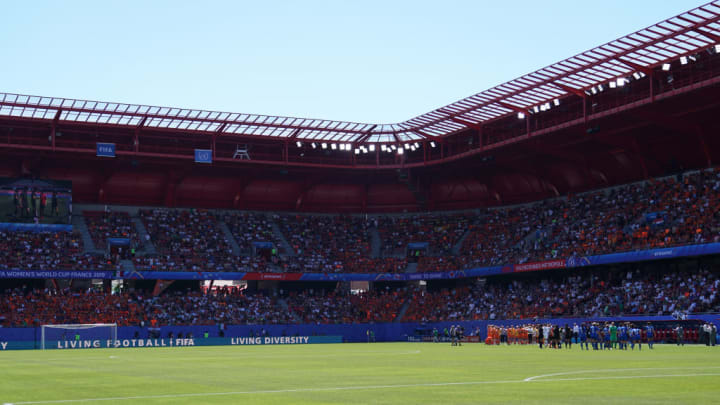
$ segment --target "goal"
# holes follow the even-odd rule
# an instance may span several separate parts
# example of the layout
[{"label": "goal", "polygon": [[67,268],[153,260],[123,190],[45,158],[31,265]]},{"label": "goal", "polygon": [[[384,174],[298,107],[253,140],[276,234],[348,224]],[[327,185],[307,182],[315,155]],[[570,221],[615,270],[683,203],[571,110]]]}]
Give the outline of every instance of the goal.
[{"label": "goal", "polygon": [[69,347],[81,347],[76,345],[80,345],[84,341],[105,341],[110,340],[114,343],[117,339],[117,324],[62,324],[54,325],[48,324],[41,326],[41,349],[46,349],[46,346],[51,347],[60,342],[65,348],[65,342],[76,342]]}]

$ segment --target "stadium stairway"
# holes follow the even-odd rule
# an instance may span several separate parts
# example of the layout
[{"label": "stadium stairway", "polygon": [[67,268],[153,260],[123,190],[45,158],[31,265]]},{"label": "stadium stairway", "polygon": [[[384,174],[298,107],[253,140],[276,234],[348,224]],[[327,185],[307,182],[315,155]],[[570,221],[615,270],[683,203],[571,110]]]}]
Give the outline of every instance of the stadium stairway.
[{"label": "stadium stairway", "polygon": [[382,253],[381,252],[381,238],[379,233],[377,227],[373,226],[370,230],[371,241],[371,258],[380,258]]},{"label": "stadium stairway", "polygon": [[131,219],[133,224],[134,224],[140,238],[144,243],[143,245],[144,251],[146,255],[154,255],[158,253],[151,239],[148,237],[149,235],[145,227],[140,218],[136,216],[132,216]]},{"label": "stadium stairway", "polygon": [[402,322],[402,320],[411,303],[411,298],[409,297],[408,296],[398,312],[398,314],[393,321],[394,322]]},{"label": "stadium stairway", "polygon": [[281,244],[281,249],[285,256],[296,256],[296,252],[294,250],[288,242],[277,223],[274,221],[271,222],[273,231],[278,240],[280,240]]},{"label": "stadium stairway", "polygon": [[418,263],[408,263],[405,270],[406,273],[416,273],[417,271]]},{"label": "stadium stairway", "polygon": [[302,319],[295,313],[292,311],[290,311],[290,309],[285,299],[279,297],[277,303],[284,311],[292,316],[295,322],[300,323],[302,323]]},{"label": "stadium stairway", "polygon": [[88,230],[87,225],[81,211],[79,215],[73,215],[71,223],[72,221],[73,230],[80,233],[83,244],[84,253],[99,254],[103,254],[106,252],[102,249],[98,249],[95,245],[93,240]]},{"label": "stadium stairway", "polygon": [[[234,256],[241,256],[241,249],[231,231],[225,222],[221,221],[217,221],[218,225],[220,229],[223,233],[226,239],[230,245]],[[249,253],[248,251],[244,253]]]},{"label": "stadium stairway", "polygon": [[471,232],[470,230],[466,230],[464,234],[463,235],[452,248],[451,253],[455,256],[459,255],[464,242]]},{"label": "stadium stairway", "polygon": [[131,273],[135,271],[135,267],[133,261],[131,260],[122,260],[120,261],[121,269],[122,271]]}]

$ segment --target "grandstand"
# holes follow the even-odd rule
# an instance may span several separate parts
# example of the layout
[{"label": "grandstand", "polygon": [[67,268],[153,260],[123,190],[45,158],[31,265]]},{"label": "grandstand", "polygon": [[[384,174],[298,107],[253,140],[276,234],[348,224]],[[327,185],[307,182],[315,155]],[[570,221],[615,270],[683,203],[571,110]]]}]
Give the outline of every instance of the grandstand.
[{"label": "grandstand", "polygon": [[[396,125],[267,116],[0,93],[0,177],[72,181],[68,224],[0,224],[0,341],[20,349],[46,348],[43,325],[110,325],[117,328],[117,341],[188,342],[237,345],[237,339],[306,337],[317,342],[403,341],[428,338],[417,331],[463,326],[475,342],[486,341],[488,328],[608,321],[657,324],[657,335],[642,334],[643,342],[711,344],[700,328],[717,325],[720,310],[720,125],[720,4],[716,1]],[[74,339],[110,348],[124,345],[69,326],[48,347],[64,348]],[[675,335],[676,325],[687,325],[682,339]]]}]

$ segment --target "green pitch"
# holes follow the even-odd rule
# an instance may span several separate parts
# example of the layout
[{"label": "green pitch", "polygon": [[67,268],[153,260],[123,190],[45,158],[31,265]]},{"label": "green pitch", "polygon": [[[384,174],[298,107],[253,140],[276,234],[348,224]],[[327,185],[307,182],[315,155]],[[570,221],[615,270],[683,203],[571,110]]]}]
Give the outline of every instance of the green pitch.
[{"label": "green pitch", "polygon": [[707,404],[720,402],[720,347],[657,345],[654,350],[616,351],[540,350],[535,347],[489,347],[477,343],[452,348],[449,344],[418,343],[363,344],[125,349],[57,350],[0,352],[0,404],[89,404],[364,404],[476,404],[480,403],[573,404],[607,403],[648,404],[652,403]]}]

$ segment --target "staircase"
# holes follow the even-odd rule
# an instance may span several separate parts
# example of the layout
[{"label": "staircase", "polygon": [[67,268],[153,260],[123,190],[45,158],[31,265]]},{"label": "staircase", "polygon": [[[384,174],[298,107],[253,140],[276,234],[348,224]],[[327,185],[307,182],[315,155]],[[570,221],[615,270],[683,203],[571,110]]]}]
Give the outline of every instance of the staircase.
[{"label": "staircase", "polygon": [[[242,252],[240,247],[234,237],[231,230],[229,228],[226,223],[222,221],[217,221],[218,225],[223,234],[230,245],[232,252],[234,256],[240,256]],[[250,252],[245,252],[248,253]]]},{"label": "staircase", "polygon": [[135,227],[140,239],[143,243],[143,247],[145,254],[150,255],[154,255],[158,253],[151,239],[147,237],[148,233],[142,221],[137,216],[133,216],[131,219]]},{"label": "staircase", "polygon": [[381,258],[381,250],[382,244],[381,239],[378,230],[375,226],[370,229],[371,243],[371,258]]},{"label": "staircase", "polygon": [[467,230],[463,235],[456,243],[452,248],[451,251],[452,255],[456,256],[459,255],[464,242],[471,232],[471,230]]},{"label": "staircase", "polygon": [[408,263],[406,269],[405,268],[405,273],[416,273],[417,271],[418,263]]},{"label": "staircase", "polygon": [[83,244],[83,253],[98,254],[104,254],[106,250],[97,248],[94,244],[94,242],[89,232],[83,215],[73,215],[71,223],[73,227],[73,230],[80,233]]},{"label": "staircase", "polygon": [[297,323],[302,323],[302,319],[299,318],[294,312],[290,311],[289,307],[286,301],[282,298],[278,298],[277,303],[284,311],[292,316],[294,321]]},{"label": "staircase", "polygon": [[280,241],[282,250],[283,250],[285,256],[289,256],[293,257],[296,256],[296,253],[286,239],[279,226],[275,221],[271,221],[273,232],[278,240]]},{"label": "staircase", "polygon": [[135,271],[135,267],[132,260],[122,260],[120,261],[121,269],[122,271],[127,272],[133,272]]},{"label": "staircase", "polygon": [[392,321],[395,322],[402,322],[402,320],[410,305],[412,300],[409,296],[405,301],[402,306],[398,312],[398,314],[394,320]]}]

